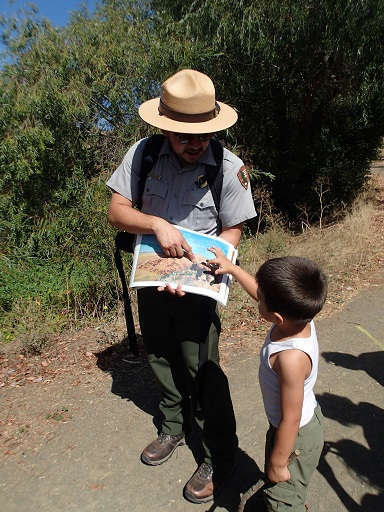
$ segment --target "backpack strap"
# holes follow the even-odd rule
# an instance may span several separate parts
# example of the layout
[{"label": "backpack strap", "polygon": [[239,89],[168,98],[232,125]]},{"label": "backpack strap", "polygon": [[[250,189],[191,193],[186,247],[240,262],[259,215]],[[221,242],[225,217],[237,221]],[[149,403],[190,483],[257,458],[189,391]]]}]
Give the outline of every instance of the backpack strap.
[{"label": "backpack strap", "polygon": [[128,342],[130,350],[133,356],[137,357],[139,354],[134,322],[129,294],[125,276],[123,264],[120,251],[125,249],[124,235],[128,234],[124,232],[119,232],[115,238],[115,250],[114,254],[115,264],[117,268],[122,286],[125,318],[128,337]]},{"label": "backpack strap", "polygon": [[142,206],[142,197],[144,190],[145,184],[147,177],[150,173],[155,165],[158,159],[160,151],[165,139],[165,136],[161,134],[155,134],[148,138],[145,144],[143,151],[141,162],[141,166],[140,177],[138,185],[139,191],[139,198],[137,202],[137,206],[140,210]]},{"label": "backpack strap", "polygon": [[[133,356],[138,357],[139,355],[137,339],[129,294],[127,285],[120,251],[132,253],[135,235],[127,232],[119,232],[115,238],[115,250],[114,257],[116,266],[118,271],[122,286],[125,319],[128,337],[128,342],[130,350]],[[139,189],[139,198],[136,206],[141,210],[142,204],[142,197],[144,190],[146,180],[148,175],[152,170],[157,161],[159,154],[165,138],[162,134],[154,134],[146,142],[143,151],[140,172],[140,177],[138,185]]]},{"label": "backpack strap", "polygon": [[[156,163],[158,159],[160,151],[165,139],[165,136],[161,134],[155,134],[148,138],[145,144],[143,151],[141,163],[141,170],[139,182],[139,197],[137,205],[140,210],[142,206],[142,197],[144,190],[146,180]],[[207,171],[206,178],[214,200],[216,210],[219,212],[220,208],[220,198],[223,180],[223,146],[217,139],[211,139],[210,143],[212,152],[216,163],[215,165],[207,165]]]},{"label": "backpack strap", "polygon": [[211,139],[210,143],[212,152],[217,165],[211,165],[207,166],[207,173],[206,177],[209,187],[211,191],[217,212],[221,211],[220,210],[220,199],[223,181],[223,146],[219,141],[215,139]]}]

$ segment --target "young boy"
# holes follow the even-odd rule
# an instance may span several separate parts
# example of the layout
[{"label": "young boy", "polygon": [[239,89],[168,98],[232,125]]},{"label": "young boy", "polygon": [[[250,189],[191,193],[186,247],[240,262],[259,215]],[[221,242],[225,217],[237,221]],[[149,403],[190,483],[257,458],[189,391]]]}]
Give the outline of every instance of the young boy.
[{"label": "young boy", "polygon": [[[318,464],[324,441],[323,417],[313,391],[317,376],[318,364],[318,345],[313,318],[322,308],[326,299],[327,289],[326,278],[319,266],[314,262],[305,258],[293,256],[269,259],[259,269],[256,274],[256,279],[239,267],[230,262],[218,248],[210,248],[217,258],[208,261],[207,265],[217,265],[216,274],[230,273],[236,279],[249,295],[257,301],[260,315],[272,324],[260,353],[259,379],[266,413],[270,426],[266,436],[265,459],[265,472],[273,485],[264,490],[265,501],[268,512],[303,512],[307,510],[306,497],[308,486],[311,476]],[[288,458],[294,449],[301,451],[298,459],[287,468]]]}]

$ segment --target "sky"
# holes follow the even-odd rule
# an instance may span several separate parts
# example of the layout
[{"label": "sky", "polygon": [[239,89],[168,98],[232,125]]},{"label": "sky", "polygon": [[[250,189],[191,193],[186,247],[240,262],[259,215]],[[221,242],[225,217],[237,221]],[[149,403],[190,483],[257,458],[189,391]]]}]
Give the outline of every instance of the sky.
[{"label": "sky", "polygon": [[11,15],[16,14],[19,9],[27,6],[28,3],[33,3],[38,8],[40,16],[48,18],[54,26],[60,27],[61,26],[65,26],[68,22],[70,17],[70,13],[79,9],[84,2],[92,13],[97,0],[30,0],[29,2],[26,0],[0,0],[0,14]]},{"label": "sky", "polygon": [[[33,3],[39,10],[38,17],[47,17],[53,26],[60,27],[67,25],[71,16],[71,13],[81,8],[82,4],[85,4],[92,13],[98,0],[15,0],[0,0],[0,15],[11,16],[17,14],[19,9],[26,8],[28,3]],[[0,52],[5,49],[0,40]],[[0,68],[1,66],[1,58],[0,60]]]}]

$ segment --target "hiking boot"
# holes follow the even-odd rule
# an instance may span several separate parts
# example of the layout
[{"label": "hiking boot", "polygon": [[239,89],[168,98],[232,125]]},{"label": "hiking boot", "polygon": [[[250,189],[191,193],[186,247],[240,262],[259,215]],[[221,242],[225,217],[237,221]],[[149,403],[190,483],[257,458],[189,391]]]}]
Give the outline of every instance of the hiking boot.
[{"label": "hiking boot", "polygon": [[221,472],[217,469],[213,470],[212,466],[203,462],[185,486],[184,494],[185,498],[194,503],[205,503],[212,500],[222,489],[225,482],[235,469],[236,463],[234,463],[232,468],[226,472]]},{"label": "hiking boot", "polygon": [[161,432],[156,440],[150,443],[144,450],[141,455],[141,461],[146,464],[154,466],[159,465],[167,461],[171,456],[177,447],[177,446],[184,445],[184,433],[174,436],[166,434]]}]

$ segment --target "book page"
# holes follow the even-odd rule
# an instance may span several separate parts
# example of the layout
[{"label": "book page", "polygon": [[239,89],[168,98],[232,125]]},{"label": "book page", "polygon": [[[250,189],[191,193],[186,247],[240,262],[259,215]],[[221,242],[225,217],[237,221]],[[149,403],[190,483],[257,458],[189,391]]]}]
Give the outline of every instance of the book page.
[{"label": "book page", "polygon": [[197,262],[193,263],[186,257],[178,258],[166,257],[157,241],[155,235],[137,235],[129,287],[164,286],[167,282],[175,289],[180,283],[183,291],[208,296],[225,306],[227,302],[232,277],[226,274],[215,276],[210,268],[203,263],[216,256],[207,249],[213,246],[220,248],[231,261],[235,263],[237,256],[237,251],[233,245],[220,238],[195,232],[178,226],[174,226],[181,231],[187,243],[191,246]]}]

